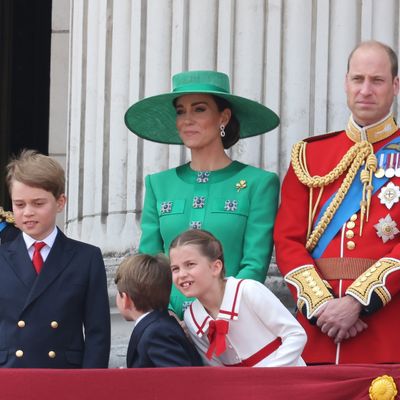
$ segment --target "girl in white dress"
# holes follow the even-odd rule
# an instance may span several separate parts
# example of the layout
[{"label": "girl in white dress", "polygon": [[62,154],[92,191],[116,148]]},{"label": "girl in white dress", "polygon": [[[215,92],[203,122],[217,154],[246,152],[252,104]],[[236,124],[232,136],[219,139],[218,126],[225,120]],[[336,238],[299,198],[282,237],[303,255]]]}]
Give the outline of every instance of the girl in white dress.
[{"label": "girl in white dress", "polygon": [[197,298],[185,311],[184,320],[191,337],[206,365],[274,367],[287,366],[305,366],[301,354],[306,342],[306,334],[302,327],[273,293],[264,285],[256,281],[248,279],[224,278],[224,261],[221,243],[209,232],[202,230],[188,230],[177,237],[172,243],[170,249],[171,270],[175,286],[187,297]]}]

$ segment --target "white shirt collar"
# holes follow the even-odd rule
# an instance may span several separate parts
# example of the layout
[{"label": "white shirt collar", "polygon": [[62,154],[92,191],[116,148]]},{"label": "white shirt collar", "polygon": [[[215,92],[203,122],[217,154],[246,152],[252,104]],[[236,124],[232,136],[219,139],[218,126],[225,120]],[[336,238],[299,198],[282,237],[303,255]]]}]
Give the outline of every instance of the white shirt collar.
[{"label": "white shirt collar", "polygon": [[[52,247],[55,241],[58,231],[56,225],[53,230],[47,237],[39,241],[41,242],[45,242],[49,249]],[[22,232],[23,238],[25,242],[28,251],[37,240],[28,235],[24,232]]]}]

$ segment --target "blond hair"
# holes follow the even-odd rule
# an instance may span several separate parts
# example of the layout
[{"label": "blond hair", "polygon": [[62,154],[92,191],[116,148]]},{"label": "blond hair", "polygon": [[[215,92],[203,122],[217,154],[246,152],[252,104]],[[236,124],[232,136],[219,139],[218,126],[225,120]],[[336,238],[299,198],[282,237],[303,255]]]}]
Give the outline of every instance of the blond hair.
[{"label": "blond hair", "polygon": [[30,150],[24,149],[17,157],[13,157],[6,166],[6,182],[11,195],[11,192],[13,181],[17,181],[29,186],[42,189],[52,193],[57,200],[65,191],[65,173],[63,168],[57,161],[50,157],[42,154],[34,150]]}]

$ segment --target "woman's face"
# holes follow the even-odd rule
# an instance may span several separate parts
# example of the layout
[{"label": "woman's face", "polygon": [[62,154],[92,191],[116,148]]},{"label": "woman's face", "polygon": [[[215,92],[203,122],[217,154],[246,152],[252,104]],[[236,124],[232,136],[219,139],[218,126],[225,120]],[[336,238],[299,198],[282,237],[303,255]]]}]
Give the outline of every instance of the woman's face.
[{"label": "woman's face", "polygon": [[175,105],[176,109],[176,125],[183,143],[191,150],[209,148],[216,146],[222,147],[222,143],[220,133],[220,127],[222,123],[225,127],[229,121],[231,112],[228,108],[220,112],[214,99],[211,95],[203,94],[189,94],[179,97],[176,101]]}]

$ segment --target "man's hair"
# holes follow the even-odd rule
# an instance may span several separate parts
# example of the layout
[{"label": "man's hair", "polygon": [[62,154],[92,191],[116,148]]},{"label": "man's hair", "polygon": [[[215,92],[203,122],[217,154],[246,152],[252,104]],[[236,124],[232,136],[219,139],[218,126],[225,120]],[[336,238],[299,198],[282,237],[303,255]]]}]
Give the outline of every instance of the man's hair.
[{"label": "man's hair", "polygon": [[11,192],[13,181],[17,181],[29,186],[42,189],[52,193],[57,200],[65,191],[65,173],[63,168],[57,161],[50,157],[42,154],[34,150],[29,150],[25,149],[16,157],[12,157],[6,167],[6,182],[11,195]]},{"label": "man's hair", "polygon": [[398,74],[398,59],[397,55],[393,49],[389,46],[381,42],[374,40],[370,40],[368,41],[364,41],[360,43],[353,49],[348,58],[347,67],[347,72],[349,72],[350,64],[352,58],[355,52],[356,51],[360,48],[365,47],[379,47],[383,49],[388,55],[390,61],[391,67],[392,78],[394,79]]},{"label": "man's hair", "polygon": [[138,254],[133,256],[129,256],[124,259],[118,268],[116,273],[115,280],[119,293],[125,292],[132,300],[136,309],[141,312],[146,312],[152,310],[157,310],[161,311],[168,308],[169,301],[172,284],[172,275],[168,258],[162,254],[154,256],[146,254]]},{"label": "man's hair", "polygon": [[170,250],[182,246],[189,245],[193,245],[198,247],[201,254],[206,257],[211,261],[221,260],[222,264],[222,268],[220,277],[224,279],[225,273],[224,258],[223,254],[223,250],[221,242],[213,235],[209,232],[205,230],[197,229],[190,229],[177,236],[172,242],[170,246]]}]

